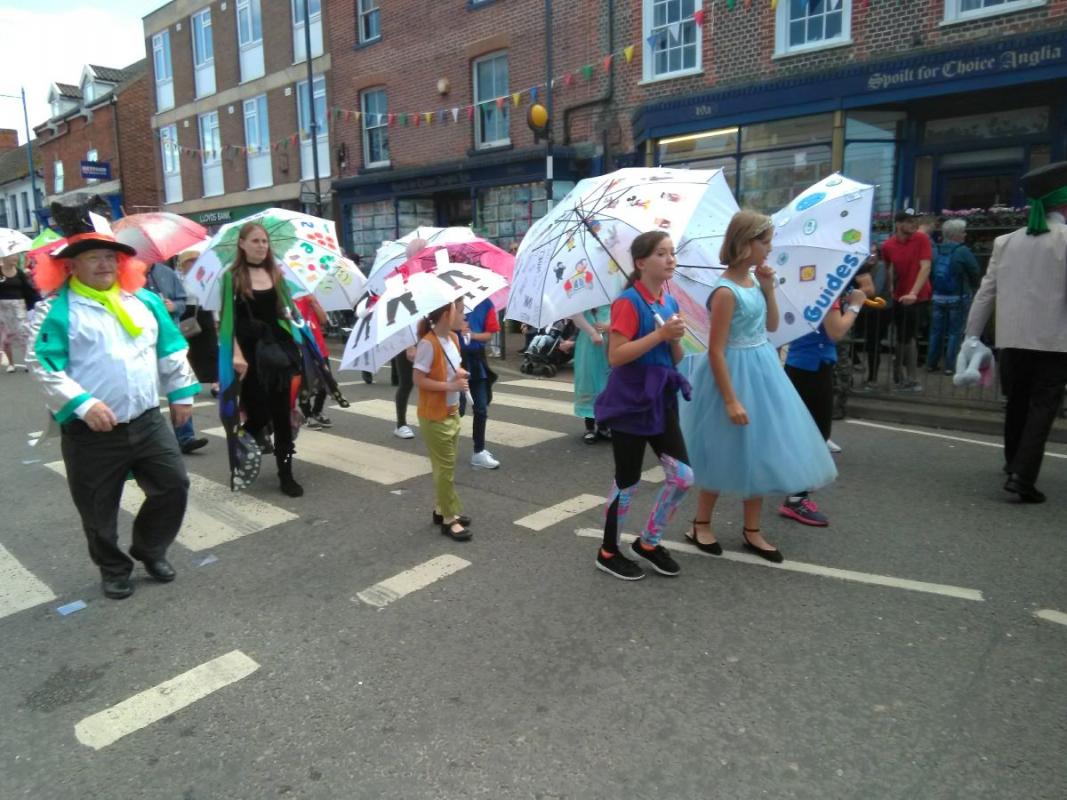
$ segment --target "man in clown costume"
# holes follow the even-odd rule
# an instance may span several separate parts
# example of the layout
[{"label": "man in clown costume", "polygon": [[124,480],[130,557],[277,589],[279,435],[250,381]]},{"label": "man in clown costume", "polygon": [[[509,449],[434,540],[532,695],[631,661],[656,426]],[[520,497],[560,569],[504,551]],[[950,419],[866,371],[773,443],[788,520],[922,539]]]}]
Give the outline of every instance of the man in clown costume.
[{"label": "man in clown costume", "polygon": [[[45,394],[46,404],[62,431],[61,446],[72,499],[80,515],[91,559],[101,571],[103,593],[116,600],[133,594],[131,575],[136,558],[154,580],[169,582],[177,575],[165,556],[180,528],[186,508],[189,481],[171,425],[159,411],[159,389],[167,395],[172,423],[179,426],[191,417],[193,398],[200,389],[186,358],[187,344],[158,296],[144,289],[145,265],[133,259],[133,249],[114,240],[99,197],[83,198],[76,206],[52,205],[53,223],[66,236],[66,243],[37,261],[34,278],[42,292],[51,294],[31,321],[28,360]],[[128,556],[118,545],[117,521],[123,487],[130,474],[147,496],[133,523],[132,545]]]}]

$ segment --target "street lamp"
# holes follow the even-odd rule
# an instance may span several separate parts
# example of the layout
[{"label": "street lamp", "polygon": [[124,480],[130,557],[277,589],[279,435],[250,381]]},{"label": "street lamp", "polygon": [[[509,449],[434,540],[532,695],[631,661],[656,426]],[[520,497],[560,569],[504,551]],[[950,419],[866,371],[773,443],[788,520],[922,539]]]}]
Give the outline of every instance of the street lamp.
[{"label": "street lamp", "polygon": [[19,95],[0,94],[0,97],[11,99],[21,100],[24,116],[25,136],[26,134],[29,172],[31,184],[32,221],[33,231],[37,231],[39,227],[37,211],[38,211],[37,194],[36,173],[33,156],[33,147],[28,120],[28,114],[24,86]]},{"label": "street lamp", "polygon": [[547,125],[545,187],[546,191],[547,211],[551,211],[553,206],[553,151],[554,139],[552,129],[552,74],[553,70],[552,49],[553,40],[552,33],[552,0],[545,0],[545,37],[546,59],[546,97]]}]

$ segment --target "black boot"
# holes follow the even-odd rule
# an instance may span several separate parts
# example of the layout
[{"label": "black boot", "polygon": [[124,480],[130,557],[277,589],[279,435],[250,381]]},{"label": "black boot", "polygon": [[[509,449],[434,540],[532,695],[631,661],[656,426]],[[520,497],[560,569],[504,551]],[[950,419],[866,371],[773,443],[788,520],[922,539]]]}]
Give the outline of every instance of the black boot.
[{"label": "black boot", "polygon": [[301,497],[304,493],[303,487],[294,479],[292,472],[292,458],[290,454],[284,461],[279,458],[278,465],[278,473],[281,491],[285,494],[291,497]]}]

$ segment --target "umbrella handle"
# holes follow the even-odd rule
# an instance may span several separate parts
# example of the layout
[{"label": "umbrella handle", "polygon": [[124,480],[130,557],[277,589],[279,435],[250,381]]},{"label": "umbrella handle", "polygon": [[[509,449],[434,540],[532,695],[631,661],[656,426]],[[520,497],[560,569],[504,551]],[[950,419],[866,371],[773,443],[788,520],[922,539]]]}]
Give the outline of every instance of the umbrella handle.
[{"label": "umbrella handle", "polygon": [[880,309],[885,308],[887,304],[885,299],[881,297],[876,297],[872,298],[869,298],[864,301],[864,305],[873,308]]}]

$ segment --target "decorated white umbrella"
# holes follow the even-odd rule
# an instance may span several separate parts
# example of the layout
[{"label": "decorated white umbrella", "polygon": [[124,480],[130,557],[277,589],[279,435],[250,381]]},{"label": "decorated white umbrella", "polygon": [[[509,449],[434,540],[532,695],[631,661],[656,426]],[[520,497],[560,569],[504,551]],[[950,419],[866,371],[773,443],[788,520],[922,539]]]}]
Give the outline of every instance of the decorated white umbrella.
[{"label": "decorated white umbrella", "polygon": [[[835,173],[807,189],[789,205],[771,216],[775,226],[770,263],[777,271],[780,323],[777,331],[769,335],[771,342],[779,347],[817,329],[830,306],[848,285],[869,254],[871,219],[874,188]],[[718,262],[718,245],[709,239],[714,248],[714,256],[707,250],[700,255],[701,262],[679,255],[679,265],[670,288],[678,299],[688,326],[705,346],[708,327],[706,300],[724,268]]]},{"label": "decorated white umbrella", "polygon": [[31,239],[19,231],[8,228],[0,228],[0,257],[5,257],[21,253],[28,252],[31,248],[32,243]]},{"label": "decorated white umbrella", "polygon": [[[305,292],[319,296],[320,290],[329,299],[341,294],[345,301],[331,301],[331,309],[324,303],[326,310],[351,309],[359,296],[363,284],[351,273],[359,271],[342,266],[343,255],[338,242],[334,222],[294,211],[272,208],[223,226],[212,239],[190,270],[187,279],[208,310],[217,310],[221,304],[221,275],[233,262],[237,254],[239,230],[248,222],[260,223],[267,231],[274,256],[288,278]],[[340,272],[336,280],[326,281]]]},{"label": "decorated white umbrella", "polygon": [[722,234],[737,207],[722,171],[633,168],[582,181],[548,214],[536,222],[525,236],[517,255],[507,317],[541,328],[557,320],[612,302],[622,289],[633,267],[628,248],[635,237],[647,231],[661,230],[671,234],[680,258],[691,257],[696,264]]},{"label": "decorated white umbrella", "polygon": [[445,228],[420,226],[396,240],[383,241],[377,252],[373,263],[368,273],[369,288],[379,294],[384,288],[384,279],[394,270],[408,260],[407,248],[410,243],[417,240],[425,241],[427,247],[478,241],[479,237],[468,227],[455,226]]}]

